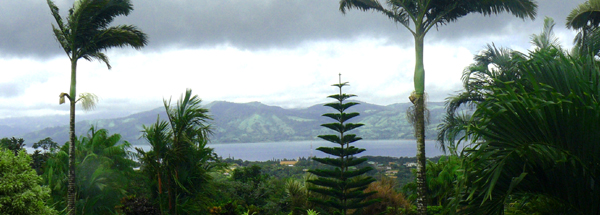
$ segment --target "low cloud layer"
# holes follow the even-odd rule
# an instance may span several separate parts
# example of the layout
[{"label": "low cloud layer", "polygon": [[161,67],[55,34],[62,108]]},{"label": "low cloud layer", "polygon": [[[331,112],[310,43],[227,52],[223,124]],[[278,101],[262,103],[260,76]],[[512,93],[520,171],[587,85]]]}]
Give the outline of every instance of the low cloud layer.
[{"label": "low cloud layer", "polygon": [[[338,11],[338,1],[306,0],[206,0],[155,0],[149,1],[133,0],[134,10],[128,17],[118,17],[116,24],[135,24],[150,36],[150,44],[146,51],[174,48],[191,48],[214,47],[215,45],[228,44],[242,49],[261,50],[273,48],[293,48],[301,45],[308,41],[350,40],[362,37],[389,38],[394,43],[406,46],[412,45],[412,39],[407,31],[378,12],[351,10],[344,15]],[[0,57],[40,57],[45,58],[59,54],[64,54],[51,34],[51,25],[54,21],[45,1],[32,0],[0,1]],[[441,26],[438,31],[433,30],[427,38],[437,40],[444,40],[450,42],[485,35],[510,36],[528,36],[530,31],[521,29],[538,29],[541,25],[544,16],[554,17],[560,27],[564,26],[564,19],[570,10],[585,1],[543,0],[539,2],[538,19],[534,22],[530,20],[522,20],[506,14],[484,18],[479,14],[470,15],[446,26]],[[72,4],[70,0],[55,0],[64,17]]]}]

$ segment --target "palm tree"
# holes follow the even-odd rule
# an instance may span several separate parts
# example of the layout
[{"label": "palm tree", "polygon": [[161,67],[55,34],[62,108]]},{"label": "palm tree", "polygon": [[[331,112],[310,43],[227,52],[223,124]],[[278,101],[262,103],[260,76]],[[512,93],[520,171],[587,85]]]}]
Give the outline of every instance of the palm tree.
[{"label": "palm tree", "polygon": [[558,39],[555,35],[553,31],[553,29],[555,25],[556,24],[552,18],[548,17],[547,16],[544,20],[544,24],[543,31],[539,34],[533,34],[531,37],[531,42],[538,50],[541,49],[550,49],[555,48],[560,49],[560,44]]},{"label": "palm tree", "polygon": [[127,15],[134,9],[129,0],[77,0],[69,11],[66,21],[60,16],[58,8],[52,0],[46,0],[57,25],[52,25],[54,35],[61,46],[71,61],[71,77],[70,90],[69,94],[65,93],[60,93],[61,105],[64,101],[64,97],[68,98],[70,102],[70,137],[69,162],[69,175],[68,208],[69,214],[74,214],[75,204],[75,153],[74,144],[76,136],[75,133],[75,103],[83,98],[84,108],[93,108],[96,97],[90,94],[84,94],[80,95],[79,100],[76,96],[76,77],[77,61],[82,58],[90,61],[94,59],[105,63],[110,70],[109,58],[102,52],[110,48],[119,47],[130,46],[137,49],[144,47],[147,43],[147,35],[134,26],[130,25],[109,26],[116,16],[123,15]]},{"label": "palm tree", "polygon": [[519,71],[517,68],[518,63],[526,60],[526,56],[520,52],[505,48],[499,48],[492,44],[488,44],[486,48],[474,57],[475,62],[469,66],[462,73],[463,91],[446,99],[446,113],[443,118],[442,123],[438,125],[438,135],[437,139],[443,151],[449,150],[452,155],[458,155],[460,143],[469,139],[465,132],[466,125],[472,121],[471,116],[467,110],[465,113],[465,107],[471,110],[476,107],[478,103],[485,100],[485,94],[490,87],[497,84],[497,80],[510,81],[520,77]]},{"label": "palm tree", "polygon": [[153,188],[158,191],[155,196],[161,203],[161,210],[163,206],[162,196],[166,195],[169,214],[176,214],[185,209],[196,213],[200,210],[198,202],[207,202],[206,199],[199,201],[204,196],[199,194],[206,194],[207,183],[210,179],[208,172],[221,166],[217,156],[211,148],[207,148],[208,136],[211,132],[208,122],[211,118],[208,114],[208,109],[200,107],[201,99],[197,96],[192,96],[192,91],[188,89],[175,106],[171,106],[171,101],[164,100],[164,106],[167,113],[168,121],[162,121],[158,118],[156,123],[148,127],[144,126],[143,137],[152,145],[152,150],[147,152],[137,148],[142,165],[142,169],[155,184]]},{"label": "palm tree", "polygon": [[586,54],[597,55],[600,50],[600,34],[599,30],[600,24],[600,0],[588,0],[587,2],[580,4],[577,8],[573,9],[567,17],[566,26],[570,29],[574,29],[579,31],[574,40],[575,46],[575,52],[582,54]]},{"label": "palm tree", "polygon": [[425,168],[426,164],[425,149],[425,104],[424,100],[425,82],[425,73],[423,61],[424,43],[425,35],[435,26],[444,25],[454,21],[470,13],[480,13],[486,15],[497,14],[505,11],[523,19],[527,17],[533,19],[536,14],[537,4],[531,0],[455,0],[393,0],[387,1],[388,8],[383,7],[377,0],[340,0],[340,12],[345,13],[347,9],[353,8],[365,11],[370,10],[379,11],[395,22],[400,24],[408,29],[414,37],[415,45],[415,54],[416,62],[414,74],[414,93],[409,97],[414,106],[415,135],[417,140],[417,176],[418,192],[417,207],[420,214],[426,214],[426,188],[425,181],[426,173]]},{"label": "palm tree", "polygon": [[477,119],[471,119],[471,115],[460,111],[462,107],[467,107],[471,109],[476,108],[478,103],[486,100],[486,96],[492,86],[502,85],[502,82],[513,81],[522,77],[521,71],[519,70],[518,66],[536,55],[540,54],[539,50],[545,50],[549,52],[542,52],[547,53],[556,54],[563,51],[558,41],[553,32],[553,28],[555,24],[553,18],[546,17],[544,21],[544,26],[541,33],[531,35],[531,42],[535,47],[533,52],[528,56],[520,52],[505,48],[497,48],[493,43],[473,58],[475,62],[465,69],[462,76],[464,90],[456,95],[447,98],[446,103],[446,113],[442,122],[438,127],[438,141],[443,150],[449,149],[452,154],[458,155],[457,147],[460,143],[473,137],[465,136],[466,125],[473,121],[477,121]]}]

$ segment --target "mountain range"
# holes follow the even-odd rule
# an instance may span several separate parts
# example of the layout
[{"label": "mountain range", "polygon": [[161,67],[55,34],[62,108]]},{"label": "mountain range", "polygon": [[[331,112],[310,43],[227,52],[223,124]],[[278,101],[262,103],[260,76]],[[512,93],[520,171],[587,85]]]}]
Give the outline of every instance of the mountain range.
[{"label": "mountain range", "polygon": [[[238,143],[316,140],[318,135],[332,133],[320,124],[332,122],[329,118],[321,116],[323,114],[336,111],[321,104],[299,109],[286,109],[276,106],[270,106],[258,102],[242,103],[235,103],[223,101],[216,101],[205,105],[213,119],[211,123],[213,134],[210,138],[212,143]],[[365,139],[377,140],[390,139],[414,139],[413,128],[406,118],[406,111],[413,104],[407,103],[400,103],[383,106],[356,101],[361,103],[347,110],[350,112],[358,112],[361,114],[349,122],[366,124],[352,132]],[[0,119],[0,137],[8,137],[12,136],[24,138],[26,144],[30,145],[49,136],[56,142],[62,144],[68,141],[68,116],[60,115],[58,116],[11,118]],[[76,132],[78,136],[85,135],[92,125],[98,129],[102,128],[106,129],[111,133],[119,133],[123,139],[133,144],[147,144],[145,140],[141,138],[143,125],[149,126],[157,121],[166,119],[164,106],[147,111],[133,114],[124,117],[103,119],[83,119],[76,123]],[[433,139],[437,136],[436,128],[443,116],[444,106],[442,102],[429,102],[428,107],[430,114],[430,123],[426,131],[426,138]]]}]

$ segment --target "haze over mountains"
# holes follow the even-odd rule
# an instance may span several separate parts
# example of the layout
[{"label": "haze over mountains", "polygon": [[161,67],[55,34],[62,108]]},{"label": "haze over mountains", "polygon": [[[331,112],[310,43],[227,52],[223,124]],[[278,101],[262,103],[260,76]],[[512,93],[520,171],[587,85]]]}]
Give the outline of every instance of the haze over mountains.
[{"label": "haze over mountains", "polygon": [[[319,125],[332,120],[320,115],[334,110],[321,104],[301,109],[286,109],[275,106],[269,106],[258,102],[242,103],[236,103],[221,101],[216,101],[205,105],[212,117],[213,134],[211,138],[211,143],[241,143],[316,140],[319,134],[328,134],[328,130]],[[377,140],[390,139],[413,139],[413,130],[406,118],[406,111],[412,104],[406,103],[383,106],[359,102],[362,104],[350,108],[348,112],[359,112],[361,115],[352,121],[366,124],[352,132],[365,139]],[[54,116],[0,119],[0,137],[7,137],[14,136],[23,138],[28,146],[47,137],[51,137],[55,142],[62,144],[68,141],[68,115]],[[101,116],[95,116],[77,117],[81,120],[76,123],[77,136],[85,135],[91,126],[107,129],[111,134],[116,133],[121,135],[122,139],[134,144],[147,144],[145,140],[140,138],[142,134],[143,125],[149,126],[157,121],[157,116],[161,119],[166,119],[164,107],[160,107],[147,111],[133,114],[129,116],[109,119]],[[426,132],[426,137],[433,140],[436,136],[436,127],[442,118],[444,107],[442,102],[431,102],[427,105],[431,113],[430,122]]]}]

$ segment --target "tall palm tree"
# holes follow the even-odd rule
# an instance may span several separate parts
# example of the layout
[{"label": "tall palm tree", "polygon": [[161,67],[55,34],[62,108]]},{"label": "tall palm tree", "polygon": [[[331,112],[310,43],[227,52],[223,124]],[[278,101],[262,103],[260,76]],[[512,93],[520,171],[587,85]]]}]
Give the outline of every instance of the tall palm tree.
[{"label": "tall palm tree", "polygon": [[130,46],[137,49],[144,47],[147,43],[147,35],[134,26],[130,25],[109,26],[116,16],[123,15],[127,15],[133,10],[133,6],[129,0],[76,0],[73,6],[69,11],[66,21],[60,16],[58,8],[52,0],[46,0],[49,6],[52,14],[56,21],[56,25],[52,25],[54,35],[61,46],[71,61],[71,80],[69,93],[60,93],[61,105],[64,101],[64,97],[68,98],[70,102],[70,142],[69,157],[68,208],[69,214],[75,214],[75,153],[74,144],[76,136],[75,133],[75,103],[83,98],[84,104],[84,108],[93,107],[86,104],[91,103],[86,101],[95,101],[95,97],[88,94],[80,95],[79,99],[76,96],[76,77],[77,61],[82,58],[90,61],[94,59],[105,63],[110,70],[111,68],[108,57],[102,52],[110,48],[119,47]]},{"label": "tall palm tree", "polygon": [[415,92],[409,97],[414,106],[415,135],[417,140],[417,176],[418,192],[417,207],[420,214],[426,214],[426,201],[425,168],[426,164],[425,151],[425,104],[424,100],[425,82],[425,73],[423,61],[424,43],[425,35],[435,26],[444,25],[454,21],[470,13],[480,13],[486,15],[497,14],[505,11],[509,12],[518,17],[524,19],[528,17],[532,19],[535,17],[537,5],[533,0],[415,0],[392,0],[386,1],[388,6],[387,8],[381,5],[378,0],[340,0],[340,12],[345,13],[347,9],[353,8],[365,11],[370,10],[379,11],[395,22],[400,24],[408,29],[414,37],[415,45],[415,55],[416,61],[414,75],[414,84]]}]

